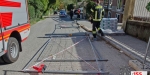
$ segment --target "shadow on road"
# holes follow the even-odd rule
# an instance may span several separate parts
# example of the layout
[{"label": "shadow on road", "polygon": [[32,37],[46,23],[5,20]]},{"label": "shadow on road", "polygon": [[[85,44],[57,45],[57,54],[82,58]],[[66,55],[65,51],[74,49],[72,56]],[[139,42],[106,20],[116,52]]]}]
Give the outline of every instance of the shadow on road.
[{"label": "shadow on road", "polygon": [[7,64],[6,64],[2,58],[1,56],[0,61],[0,65],[9,65]]},{"label": "shadow on road", "polygon": [[[18,73],[17,74],[18,75],[20,74],[19,73],[23,73],[19,75],[26,74],[25,75],[27,74],[32,75],[42,75],[38,73],[27,73],[15,70],[2,70],[4,71],[4,75],[10,75],[14,75],[14,73]],[[12,73],[13,74],[11,74],[11,73]]]},{"label": "shadow on road", "polygon": [[[97,58],[100,61],[108,61],[106,60],[102,60],[97,57],[96,58],[94,53],[93,53],[91,45],[87,36],[85,33],[85,31],[83,31],[75,24],[71,24],[73,21],[68,18],[60,18],[56,16],[52,16],[54,17],[49,17],[58,22],[58,24],[56,24],[53,32],[51,33],[45,34],[45,36],[43,37],[36,37],[39,38],[49,38],[40,48],[33,56],[29,61],[23,68],[24,69],[29,69],[29,67],[31,67],[36,64],[38,64],[37,66],[42,63],[42,64],[44,63],[47,67],[45,71],[60,72],[62,73],[63,72],[76,74],[76,72],[79,73],[88,73],[84,75],[95,75],[99,74],[98,70],[98,66],[96,62],[95,62]],[[18,73],[21,71],[9,70],[4,70],[4,75],[8,75],[8,72],[14,72]],[[30,75],[40,75],[37,73],[30,73]],[[63,24],[62,21],[65,21]],[[52,38],[52,39],[50,38],[51,36]],[[94,73],[94,74],[92,73],[93,71]],[[66,23],[68,24],[65,24]]]}]

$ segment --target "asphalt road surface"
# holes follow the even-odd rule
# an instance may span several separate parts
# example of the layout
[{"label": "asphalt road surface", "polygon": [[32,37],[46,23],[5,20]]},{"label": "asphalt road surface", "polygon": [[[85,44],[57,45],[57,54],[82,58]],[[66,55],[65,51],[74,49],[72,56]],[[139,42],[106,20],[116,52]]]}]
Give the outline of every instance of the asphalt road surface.
[{"label": "asphalt road surface", "polygon": [[[69,28],[64,30],[60,28],[60,26],[59,25],[58,30],[56,25],[63,21],[68,23],[67,25],[71,26],[70,24],[72,21],[68,18],[70,17],[64,18],[60,18],[57,16],[52,16],[50,17],[45,19],[31,26],[31,30],[30,34],[28,38],[25,42],[22,43],[23,50],[20,54],[19,58],[15,63],[9,64],[1,64],[0,67],[0,75],[54,75],[52,74],[48,74],[42,73],[44,74],[31,73],[15,72],[17,71],[21,71],[24,67],[30,60],[37,51],[46,43],[49,38],[44,38],[47,37],[46,34],[53,34],[55,29],[55,33],[61,34],[62,33],[74,33],[72,32],[79,33],[84,33],[85,31],[81,29],[76,28],[76,25],[74,29]],[[108,75],[123,75],[126,73],[130,73],[131,69],[128,64],[130,58],[129,58],[117,50],[112,47],[104,41],[102,40],[98,41],[96,41],[92,42],[92,43],[94,47],[98,52],[101,59],[108,59],[108,61],[106,62],[99,62],[99,64],[101,68],[101,70],[107,71],[111,74]],[[53,55],[63,49],[59,46],[61,46],[65,47],[75,43],[76,42],[80,40],[81,39],[76,39],[76,41],[71,40],[73,39],[68,40],[69,43],[64,42],[62,39],[60,41],[59,37],[55,43],[59,42],[62,45],[56,44],[58,45],[54,45],[54,43],[48,44],[45,50],[41,55],[41,57],[39,57],[39,60],[41,60],[48,56],[49,55]],[[68,71],[73,70],[73,71],[78,70],[82,71],[83,70],[91,70],[89,66],[85,66],[86,63],[75,63],[70,64],[68,63],[62,64],[58,62],[52,64],[55,64],[53,65],[46,66],[50,69],[53,70],[59,70],[63,71],[70,70]],[[88,59],[93,59],[94,57],[94,56],[90,50],[90,48],[91,48],[87,38],[86,38],[85,42],[82,43],[78,46],[73,47],[70,51],[76,55],[77,56],[83,56],[83,58]],[[63,55],[58,57],[61,59],[63,58],[68,59],[72,59],[72,55],[66,52],[60,55]],[[31,61],[30,65],[35,64],[35,61]],[[62,66],[63,67],[55,67],[61,64]],[[50,45],[54,46],[53,47],[53,50],[52,48]],[[97,67],[94,63],[93,66]],[[64,67],[64,66],[68,66],[69,64],[69,67]],[[95,74],[91,74],[89,75],[93,75]],[[63,24],[62,27],[64,27]],[[54,39],[56,39],[55,36]],[[83,38],[82,36],[81,40]],[[37,58],[39,56],[35,57]],[[48,64],[50,63],[45,63]],[[59,74],[62,75],[64,74]],[[78,75],[80,74],[75,74]],[[128,75],[130,74],[125,74]],[[51,52],[50,50],[51,48]],[[36,54],[38,55],[40,54]],[[92,61],[91,63],[93,63]],[[87,75],[86,73],[85,75]],[[49,52],[51,53],[48,53]],[[57,59],[57,56],[56,57]]]}]

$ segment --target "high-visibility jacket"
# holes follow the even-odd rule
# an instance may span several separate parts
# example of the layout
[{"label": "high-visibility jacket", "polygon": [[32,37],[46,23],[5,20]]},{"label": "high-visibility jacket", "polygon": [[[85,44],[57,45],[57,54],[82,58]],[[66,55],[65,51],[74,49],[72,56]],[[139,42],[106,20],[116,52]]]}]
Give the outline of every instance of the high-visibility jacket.
[{"label": "high-visibility jacket", "polygon": [[94,13],[93,20],[94,21],[101,21],[104,16],[104,11],[103,6],[99,5],[96,6],[92,8],[91,7],[91,11]]}]

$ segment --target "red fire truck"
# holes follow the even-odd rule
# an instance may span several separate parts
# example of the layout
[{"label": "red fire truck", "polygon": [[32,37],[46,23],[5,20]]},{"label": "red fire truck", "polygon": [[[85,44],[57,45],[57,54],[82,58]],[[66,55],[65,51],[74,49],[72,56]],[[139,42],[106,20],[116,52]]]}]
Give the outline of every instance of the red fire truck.
[{"label": "red fire truck", "polygon": [[21,42],[25,41],[27,38],[30,32],[30,26],[28,14],[27,4],[27,0],[0,0],[0,62],[11,63],[15,62],[18,58],[19,56],[19,52],[23,51],[22,50]]}]

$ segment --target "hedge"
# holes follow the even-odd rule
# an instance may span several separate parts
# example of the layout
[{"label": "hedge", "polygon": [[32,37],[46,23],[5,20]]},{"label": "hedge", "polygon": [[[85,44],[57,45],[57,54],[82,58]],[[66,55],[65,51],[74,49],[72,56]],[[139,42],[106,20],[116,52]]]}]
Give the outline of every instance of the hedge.
[{"label": "hedge", "polygon": [[48,10],[49,6],[48,8],[49,4],[49,1],[51,0],[28,0],[28,7],[29,15],[30,19],[29,17],[30,21],[30,22],[34,22],[37,21],[42,18],[43,15],[47,16],[49,12],[48,13],[49,9]]},{"label": "hedge", "polygon": [[74,9],[74,4],[68,4],[67,6],[67,10],[70,11],[72,10],[70,9]]},{"label": "hedge", "polygon": [[[31,23],[33,21],[34,22],[42,18],[42,16],[47,16],[52,13],[53,13],[53,12],[57,7],[59,9],[63,7],[64,8],[66,8],[66,6],[64,5],[68,5],[68,3],[68,0],[34,0],[28,0],[28,7],[29,15],[30,19],[29,17]],[[75,1],[77,0],[72,0],[73,4],[74,2]],[[64,1],[66,1],[67,3],[65,4],[64,4]]]},{"label": "hedge", "polygon": [[34,19],[35,17],[35,9],[32,5],[28,5],[29,15],[30,16],[29,19]]}]

